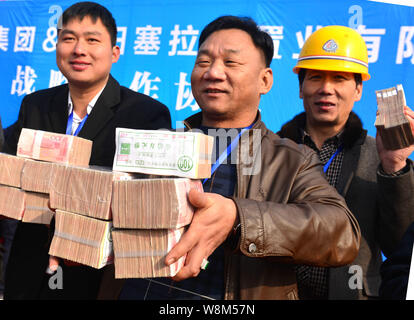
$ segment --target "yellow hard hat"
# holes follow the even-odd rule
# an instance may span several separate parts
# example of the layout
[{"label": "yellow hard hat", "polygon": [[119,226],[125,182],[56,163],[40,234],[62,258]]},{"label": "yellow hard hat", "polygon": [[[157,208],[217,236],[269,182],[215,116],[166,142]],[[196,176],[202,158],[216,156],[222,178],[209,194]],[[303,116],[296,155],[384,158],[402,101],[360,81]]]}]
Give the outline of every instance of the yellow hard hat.
[{"label": "yellow hard hat", "polygon": [[314,32],[306,41],[301,51],[296,65],[292,70],[297,74],[301,68],[319,70],[336,71],[356,73],[361,74],[363,80],[369,80],[370,76],[368,72],[368,54],[365,42],[361,36],[356,30],[343,26],[326,26]]}]

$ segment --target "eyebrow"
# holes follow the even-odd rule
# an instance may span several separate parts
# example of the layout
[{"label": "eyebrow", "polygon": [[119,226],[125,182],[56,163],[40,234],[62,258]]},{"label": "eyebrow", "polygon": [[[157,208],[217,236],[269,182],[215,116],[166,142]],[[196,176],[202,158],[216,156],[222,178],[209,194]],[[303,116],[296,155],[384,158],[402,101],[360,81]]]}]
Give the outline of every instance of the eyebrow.
[{"label": "eyebrow", "polygon": [[[97,31],[87,31],[82,33],[82,34],[88,36],[93,35],[97,36],[101,36],[102,34],[101,32]],[[60,30],[60,34],[63,36],[67,34],[71,34],[75,35],[77,34],[73,31],[69,29],[62,29],[64,30]]]},{"label": "eyebrow", "polygon": [[[225,49],[223,50],[227,53],[237,54],[240,53],[240,50],[232,49]],[[210,53],[210,51],[206,49],[202,49],[198,51],[198,55],[204,55],[202,54],[209,55]]]}]

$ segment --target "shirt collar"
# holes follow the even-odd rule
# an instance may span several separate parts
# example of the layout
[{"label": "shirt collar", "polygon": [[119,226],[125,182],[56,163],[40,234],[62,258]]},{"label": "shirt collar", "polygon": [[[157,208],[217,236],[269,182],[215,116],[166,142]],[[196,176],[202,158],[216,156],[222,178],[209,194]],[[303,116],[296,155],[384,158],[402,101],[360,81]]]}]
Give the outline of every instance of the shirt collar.
[{"label": "shirt collar", "polygon": [[[94,97],[88,104],[87,109],[87,114],[88,116],[91,112],[101,94],[105,87],[105,85]],[[71,98],[70,92],[69,90],[68,97],[68,115],[70,115],[72,113],[73,109],[73,104]],[[74,117],[75,117],[79,118],[76,113],[74,113]]]},{"label": "shirt collar", "polygon": [[[312,147],[313,149],[317,150],[316,146],[311,137],[306,131],[304,128],[300,128],[301,134],[301,139],[302,143]],[[344,130],[341,130],[339,133],[332,137],[324,141],[324,144],[329,143],[333,144],[336,146],[338,146],[343,142]]]}]

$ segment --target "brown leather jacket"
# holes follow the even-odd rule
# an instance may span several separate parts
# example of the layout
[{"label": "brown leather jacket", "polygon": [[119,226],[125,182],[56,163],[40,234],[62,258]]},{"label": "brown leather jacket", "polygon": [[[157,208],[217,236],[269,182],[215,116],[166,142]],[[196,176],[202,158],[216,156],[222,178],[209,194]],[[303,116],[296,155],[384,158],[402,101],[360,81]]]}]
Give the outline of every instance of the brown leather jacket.
[{"label": "brown leather jacket", "polygon": [[[294,264],[308,264],[331,267],[344,265],[353,261],[357,255],[360,241],[360,231],[358,223],[347,207],[344,200],[323,176],[322,167],[316,153],[306,146],[298,145],[290,140],[281,138],[266,128],[259,114],[252,129],[245,133],[239,141],[237,165],[237,184],[233,199],[237,205],[241,228],[237,250],[233,250],[228,246],[226,255],[225,290],[225,299],[298,299]],[[201,112],[185,120],[187,128],[198,128],[201,123]]]}]

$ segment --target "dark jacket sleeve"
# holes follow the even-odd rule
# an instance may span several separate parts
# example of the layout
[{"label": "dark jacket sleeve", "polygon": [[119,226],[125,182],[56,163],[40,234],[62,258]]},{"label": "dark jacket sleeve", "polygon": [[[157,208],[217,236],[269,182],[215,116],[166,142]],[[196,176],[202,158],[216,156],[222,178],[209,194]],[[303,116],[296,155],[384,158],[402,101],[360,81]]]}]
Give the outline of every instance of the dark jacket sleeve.
[{"label": "dark jacket sleeve", "polygon": [[17,149],[18,140],[23,126],[23,120],[25,116],[25,102],[27,98],[27,95],[22,101],[19,113],[18,120],[12,125],[4,129],[4,137],[5,137],[3,146],[1,147],[2,152],[14,155],[16,155]]},{"label": "dark jacket sleeve", "polygon": [[414,220],[414,170],[412,161],[408,159],[408,171],[401,175],[397,176],[382,175],[379,170],[377,175],[378,187],[378,196],[379,208],[381,219],[380,230],[379,234],[384,236],[380,238],[381,244],[381,248],[386,256],[389,256],[395,249],[398,244],[401,240],[405,232]]},{"label": "dark jacket sleeve", "polygon": [[381,298],[386,299],[401,300],[405,300],[407,291],[413,247],[414,235],[414,223],[412,223],[405,234],[398,247],[382,265],[381,268],[381,277],[382,281],[379,292]]},{"label": "dark jacket sleeve", "polygon": [[[306,153],[304,160],[297,168],[297,172],[285,170],[285,174],[280,171],[276,180],[284,181],[280,190],[289,188],[289,199],[283,202],[263,201],[235,198],[234,200],[237,206],[241,223],[240,251],[244,254],[251,257],[275,257],[281,262],[317,265],[328,267],[344,265],[353,261],[357,257],[360,241],[360,229],[357,221],[346,205],[345,201],[332,186],[330,186],[322,174],[319,160],[316,154],[309,149]],[[294,174],[295,178],[289,178]]]}]

